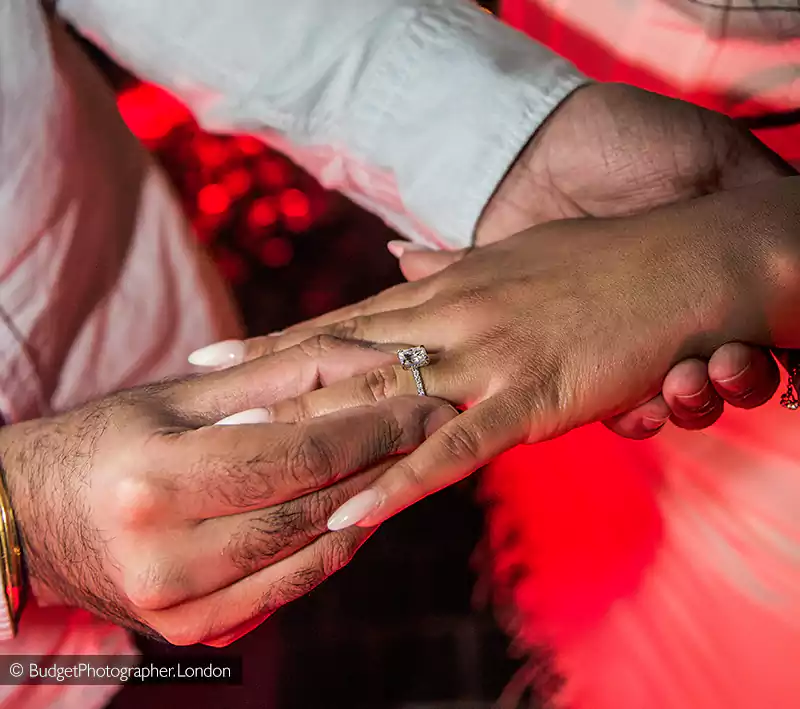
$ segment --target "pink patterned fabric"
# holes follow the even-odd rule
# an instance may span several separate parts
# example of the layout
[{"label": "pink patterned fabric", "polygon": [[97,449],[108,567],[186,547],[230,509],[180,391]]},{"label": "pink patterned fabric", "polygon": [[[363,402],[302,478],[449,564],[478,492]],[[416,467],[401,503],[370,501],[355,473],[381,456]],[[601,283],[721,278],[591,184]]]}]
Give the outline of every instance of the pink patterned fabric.
[{"label": "pink patterned fabric", "polygon": [[795,0],[504,0],[503,9],[504,19],[568,58],[589,75],[603,81],[620,81],[688,100],[731,115],[751,119],[756,127],[766,126],[759,136],[786,159],[800,164],[800,4]]},{"label": "pink patterned fabric", "polygon": [[[210,260],[201,252],[165,178],[120,119],[112,90],[63,27],[47,19],[35,0],[0,3],[0,244],[0,412],[7,424],[48,415],[110,391],[188,372],[186,357],[195,348],[239,333],[232,303]],[[0,642],[0,654],[31,656],[133,653],[129,634],[82,611],[63,608],[38,608],[33,602],[24,608],[15,640]],[[1,709],[95,709],[104,706],[118,686],[0,685]]]}]

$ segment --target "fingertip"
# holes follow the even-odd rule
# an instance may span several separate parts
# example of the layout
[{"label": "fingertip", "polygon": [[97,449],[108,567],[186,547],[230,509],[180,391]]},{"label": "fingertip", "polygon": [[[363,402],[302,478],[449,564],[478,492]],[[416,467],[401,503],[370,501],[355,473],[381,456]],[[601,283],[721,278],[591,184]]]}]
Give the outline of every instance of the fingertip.
[{"label": "fingertip", "polygon": [[236,413],[224,418],[214,424],[216,426],[240,425],[269,423],[272,419],[271,415],[268,409],[262,408],[255,408]]},{"label": "fingertip", "polygon": [[405,246],[407,242],[396,240],[387,242],[387,249],[390,253],[394,257],[399,260],[402,256],[405,251]]},{"label": "fingertip", "polygon": [[621,437],[633,440],[642,440],[650,438],[658,434],[670,420],[671,410],[662,396],[658,395],[649,401],[623,414],[605,422],[606,427]]},{"label": "fingertip", "polygon": [[710,358],[708,366],[709,378],[724,385],[734,382],[744,374],[753,365],[754,359],[759,351],[755,348],[739,343],[729,343],[719,348]]},{"label": "fingertip", "polygon": [[437,251],[415,245],[411,248],[407,245],[399,259],[400,269],[408,281],[417,281],[436,274],[461,259],[464,255],[464,251],[449,251],[441,250]]},{"label": "fingertip", "polygon": [[709,380],[707,364],[700,360],[690,359],[677,364],[666,376],[661,392],[672,413],[672,420],[675,425],[688,430],[697,430],[705,428],[717,421],[723,412],[724,406],[723,401]]},{"label": "fingertip", "polygon": [[668,405],[672,407],[673,399],[689,399],[695,397],[704,397],[709,383],[708,378],[708,368],[706,363],[697,359],[687,359],[675,365],[666,376],[662,385],[662,393]]},{"label": "fingertip", "polygon": [[431,250],[427,247],[413,242],[402,240],[392,240],[387,243],[387,249],[393,256],[399,260],[407,253],[412,252],[425,252]]},{"label": "fingertip", "polygon": [[755,408],[770,399],[777,389],[780,382],[780,374],[777,364],[770,354],[762,349],[738,343],[731,343],[720,348],[712,357],[709,363],[709,376],[714,386],[721,396],[729,403],[740,408]]},{"label": "fingertip", "polygon": [[237,365],[244,361],[246,353],[246,343],[240,340],[224,340],[198,349],[189,354],[188,362],[194,366],[205,368],[225,368]]},{"label": "fingertip", "polygon": [[380,506],[382,496],[378,490],[372,488],[363,491],[340,506],[328,519],[327,525],[328,531],[340,531],[359,524]]}]

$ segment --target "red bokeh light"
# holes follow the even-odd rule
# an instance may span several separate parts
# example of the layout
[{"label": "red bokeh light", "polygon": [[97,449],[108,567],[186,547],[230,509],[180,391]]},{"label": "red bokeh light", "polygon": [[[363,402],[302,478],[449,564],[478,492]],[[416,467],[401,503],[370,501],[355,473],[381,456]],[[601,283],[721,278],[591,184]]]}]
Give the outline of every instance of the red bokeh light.
[{"label": "red bokeh light", "polygon": [[[308,230],[326,211],[325,194],[317,195],[312,187],[294,188],[299,174],[289,161],[269,150],[262,141],[250,136],[222,137],[203,132],[184,106],[160,89],[147,84],[141,84],[119,96],[119,109],[131,129],[154,150],[179,150],[188,169],[182,177],[183,203],[191,216],[201,242],[215,245],[217,264],[232,283],[240,283],[249,277],[249,262],[244,255],[222,246],[226,239],[226,230],[233,225],[240,227],[239,215],[244,218],[244,228],[237,228],[234,243],[256,257],[267,267],[280,268],[290,264],[295,254],[289,235]],[[180,141],[177,145],[166,139],[175,135]],[[172,133],[178,127],[186,132]]]},{"label": "red bokeh light", "polygon": [[272,225],[277,221],[278,213],[272,199],[266,198],[262,198],[253,203],[248,214],[248,223],[251,229],[258,229],[267,227]]},{"label": "red bokeh light", "polygon": [[230,172],[224,176],[222,183],[229,194],[234,197],[240,197],[249,192],[252,186],[252,180],[249,170],[242,168],[238,168]]},{"label": "red bokeh light", "polygon": [[259,162],[257,169],[258,177],[264,186],[270,188],[282,187],[289,184],[292,176],[291,167],[280,158],[270,157]]},{"label": "red bokeh light", "polygon": [[307,230],[312,226],[313,220],[311,213],[311,203],[309,197],[304,193],[297,189],[290,189],[284,191],[280,196],[280,207],[287,228],[295,232],[301,232]]},{"label": "red bokeh light", "polygon": [[217,136],[203,136],[195,142],[194,149],[198,159],[205,167],[216,168],[222,166],[231,157],[231,152],[225,144]]},{"label": "red bokeh light", "polygon": [[210,215],[221,215],[229,209],[231,202],[230,196],[223,186],[216,184],[210,184],[202,188],[198,193],[197,202],[198,208],[202,213]]},{"label": "red bokeh light", "polygon": [[151,142],[163,139],[177,126],[192,120],[189,112],[185,106],[161,89],[148,84],[140,84],[121,93],[117,99],[118,110],[130,130],[142,141]]},{"label": "red bokeh light", "polygon": [[287,217],[305,217],[310,215],[310,201],[307,195],[297,189],[290,189],[284,191],[280,196],[280,208],[282,213]]},{"label": "red bokeh light", "polygon": [[257,139],[247,136],[243,136],[236,139],[237,147],[242,154],[248,156],[255,156],[265,151],[265,145]]}]

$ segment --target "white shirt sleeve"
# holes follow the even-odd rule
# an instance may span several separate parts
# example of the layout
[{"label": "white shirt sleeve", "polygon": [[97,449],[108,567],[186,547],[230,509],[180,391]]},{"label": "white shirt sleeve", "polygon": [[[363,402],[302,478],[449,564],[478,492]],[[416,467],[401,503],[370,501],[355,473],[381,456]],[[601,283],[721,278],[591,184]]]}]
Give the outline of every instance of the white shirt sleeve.
[{"label": "white shirt sleeve", "polygon": [[185,102],[208,130],[257,134],[294,158],[328,187],[338,189],[408,236],[433,246],[458,247],[470,245],[479,215],[515,158],[552,109],[586,79],[573,66],[465,0],[196,0],[58,0],[59,13],[138,76],[161,85]]}]

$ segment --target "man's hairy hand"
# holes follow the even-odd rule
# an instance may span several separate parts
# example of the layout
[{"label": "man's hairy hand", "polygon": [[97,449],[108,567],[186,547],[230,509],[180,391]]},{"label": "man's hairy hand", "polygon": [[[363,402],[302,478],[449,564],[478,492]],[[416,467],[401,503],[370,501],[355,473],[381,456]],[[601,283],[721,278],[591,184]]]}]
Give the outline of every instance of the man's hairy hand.
[{"label": "man's hairy hand", "polygon": [[[248,631],[280,606],[305,593],[345,564],[370,532],[364,529],[327,534],[326,521],[332,510],[373,481],[387,467],[386,458],[409,452],[456,412],[437,399],[406,397],[294,424],[270,418],[262,407],[393,360],[390,354],[321,337],[281,353],[224,372],[122,392],[51,419],[34,420],[0,429],[0,455],[20,528],[32,591],[39,603],[74,605],[141,631],[155,633],[176,644],[226,644]],[[214,425],[223,418],[250,411],[247,425]]]}]

